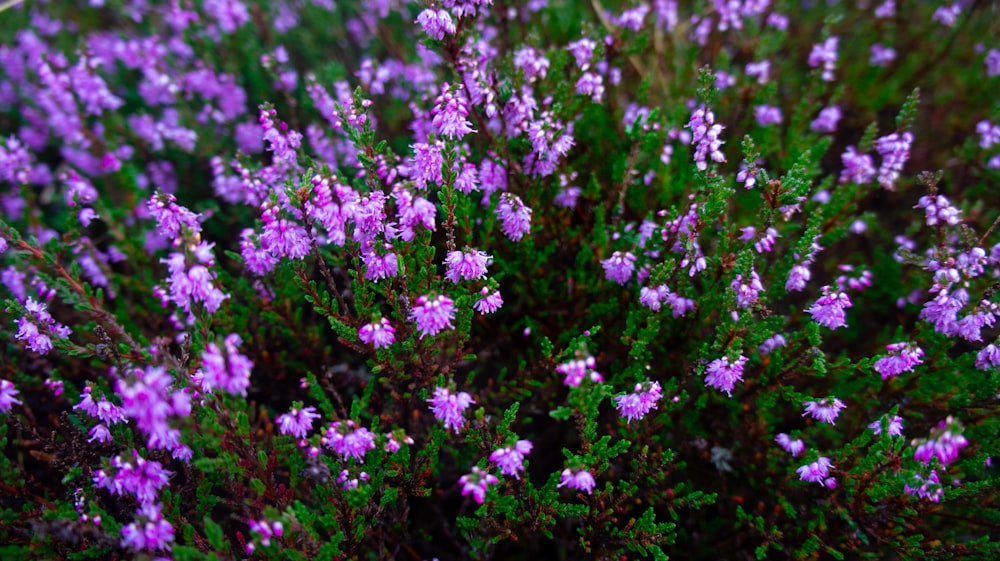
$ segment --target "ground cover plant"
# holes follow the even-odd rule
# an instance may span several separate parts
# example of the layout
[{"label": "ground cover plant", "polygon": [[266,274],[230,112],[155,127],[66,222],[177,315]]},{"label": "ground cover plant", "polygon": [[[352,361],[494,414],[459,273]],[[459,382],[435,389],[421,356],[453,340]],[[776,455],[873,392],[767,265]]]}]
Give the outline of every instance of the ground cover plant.
[{"label": "ground cover plant", "polygon": [[1000,530],[998,455],[1000,218],[1000,13],[993,2],[577,1],[92,0],[6,3],[0,16],[0,559],[89,559],[997,559]]}]

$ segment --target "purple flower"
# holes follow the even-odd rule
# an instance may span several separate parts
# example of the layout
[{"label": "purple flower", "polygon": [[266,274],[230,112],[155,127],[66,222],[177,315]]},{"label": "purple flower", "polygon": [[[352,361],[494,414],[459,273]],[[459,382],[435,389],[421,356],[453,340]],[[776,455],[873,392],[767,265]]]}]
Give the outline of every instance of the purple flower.
[{"label": "purple flower", "polygon": [[880,138],[875,141],[875,148],[882,157],[883,161],[878,171],[878,181],[883,188],[890,190],[894,188],[894,184],[910,154],[910,149],[913,139],[912,133],[905,131],[902,135],[895,133]]},{"label": "purple flower", "polygon": [[631,252],[624,252],[616,251],[607,259],[600,261],[605,271],[606,278],[621,285],[625,285],[630,279],[634,270],[636,258]]},{"label": "purple flower", "polygon": [[573,42],[567,46],[567,50],[573,55],[577,65],[581,70],[586,70],[589,66],[594,53],[597,43],[590,39],[584,38]]},{"label": "purple flower", "polygon": [[[368,251],[363,251],[362,256],[362,260],[365,266],[365,278],[376,283],[382,279],[395,277],[398,273],[398,260],[397,256],[394,252],[390,251],[380,255],[373,249]],[[385,244],[386,249],[392,249],[392,244]]]},{"label": "purple flower", "polygon": [[375,434],[364,427],[356,427],[356,423],[350,419],[345,422],[335,421],[331,423],[325,434],[325,445],[341,455],[342,459],[346,461],[349,457],[356,459],[360,463],[364,463],[364,457],[369,449],[375,448]]},{"label": "purple flower", "polygon": [[111,460],[109,468],[98,470],[92,478],[96,486],[107,490],[113,495],[132,495],[142,504],[151,504],[156,498],[160,489],[167,485],[171,472],[164,469],[159,462],[152,460],[147,460],[139,456],[138,451],[132,449],[132,461],[122,459],[120,455],[115,457]]},{"label": "purple flower", "polygon": [[786,346],[787,342],[782,334],[776,334],[766,340],[758,347],[758,351],[762,354],[766,355],[771,353],[774,349]]},{"label": "purple flower", "polygon": [[305,437],[308,432],[312,429],[313,421],[321,417],[317,412],[315,407],[309,407],[301,408],[294,407],[287,413],[281,415],[276,419],[281,433],[287,435],[291,435],[300,439]]},{"label": "purple flower", "polygon": [[925,479],[919,474],[913,474],[913,483],[917,486],[911,486],[908,482],[904,486],[904,492],[922,499],[927,499],[934,503],[938,503],[944,495],[944,490],[936,470],[931,470],[929,476]]},{"label": "purple flower", "polygon": [[629,422],[636,419],[641,419],[652,410],[657,407],[657,402],[662,398],[662,391],[659,382],[645,383],[647,384],[636,384],[633,393],[617,396],[614,398],[619,414]]},{"label": "purple flower", "polygon": [[523,463],[526,455],[530,453],[534,445],[529,440],[519,440],[512,446],[505,446],[494,451],[490,456],[490,460],[498,465],[503,475],[512,476],[519,479],[519,475],[524,469]]},{"label": "purple flower", "polygon": [[779,433],[775,438],[775,440],[779,445],[783,449],[794,457],[796,457],[803,453],[805,448],[804,443],[801,439],[797,439],[793,440],[787,433]]},{"label": "purple flower", "polygon": [[88,386],[84,388],[80,398],[80,402],[73,407],[74,410],[81,410],[90,416],[100,420],[103,423],[112,424],[116,424],[125,420],[125,415],[119,407],[109,401],[105,397],[95,402],[92,396],[92,388]]},{"label": "purple flower", "polygon": [[1000,349],[993,343],[991,343],[977,353],[975,364],[976,369],[985,370],[991,368],[1000,368]]},{"label": "purple flower", "polygon": [[[271,523],[264,519],[260,521],[249,520],[248,525],[250,532],[256,535],[255,541],[259,540],[261,546],[266,547],[270,546],[272,537],[276,537],[280,538],[283,534],[283,525],[281,521],[275,521]],[[248,555],[255,550],[255,544],[251,542],[246,545]]]},{"label": "purple flower", "polygon": [[359,329],[359,339],[366,344],[372,344],[376,349],[388,347],[395,342],[395,330],[386,318],[380,318],[379,320],[366,324]]},{"label": "purple flower", "polygon": [[766,84],[769,80],[771,64],[769,60],[765,60],[758,62],[752,62],[745,65],[745,72],[748,76],[757,78],[757,83],[761,85]]},{"label": "purple flower", "polygon": [[566,467],[561,474],[561,481],[556,488],[566,487],[579,490],[591,494],[596,485],[596,481],[589,471],[585,470],[574,471]]},{"label": "purple flower", "polygon": [[502,230],[505,235],[513,241],[520,241],[524,235],[530,231],[532,209],[524,204],[519,197],[510,193],[504,192],[501,196],[496,212],[497,217],[502,221]]},{"label": "purple flower", "polygon": [[719,148],[725,143],[718,138],[724,127],[714,122],[714,113],[703,106],[694,111],[689,122],[685,127],[690,129],[692,136],[691,143],[696,144],[694,159],[698,171],[705,171],[707,167],[707,161],[709,157],[714,161],[719,163],[727,161]]},{"label": "purple flower", "polygon": [[424,143],[417,143],[410,146],[415,150],[409,170],[410,176],[417,188],[426,189],[428,183],[444,184],[442,169],[444,162],[442,151],[444,146],[441,141],[437,141],[432,144]]},{"label": "purple flower", "polygon": [[805,410],[802,416],[809,415],[817,420],[834,425],[840,411],[847,407],[842,401],[837,398],[822,398],[819,402],[813,401],[804,402]]},{"label": "purple flower", "polygon": [[730,287],[736,292],[736,303],[739,308],[746,308],[751,306],[758,302],[760,292],[764,290],[759,276],[756,271],[752,269],[750,274],[750,278],[745,282],[742,274],[737,274]]},{"label": "purple flower", "polygon": [[1000,50],[991,48],[987,53],[984,59],[984,61],[986,68],[986,73],[988,77],[992,77],[1000,75]]},{"label": "purple flower", "polygon": [[122,547],[140,551],[169,550],[174,539],[174,530],[171,524],[164,519],[161,512],[162,506],[158,504],[142,504],[138,511],[136,520],[122,528]]},{"label": "purple flower", "polygon": [[968,445],[968,441],[962,434],[964,427],[951,416],[939,423],[938,427],[931,429],[930,438],[914,440],[913,445],[918,446],[914,453],[914,459],[929,464],[936,457],[943,467],[956,460],[960,450]]},{"label": "purple flower", "polygon": [[464,392],[453,394],[446,388],[442,387],[437,387],[434,391],[433,397],[427,400],[431,405],[431,409],[435,417],[444,422],[446,430],[453,429],[457,434],[464,425],[465,421],[463,413],[467,408],[475,402],[468,393]]},{"label": "purple flower", "polygon": [[423,295],[418,297],[410,313],[410,319],[415,321],[422,338],[426,336],[434,336],[444,330],[453,328],[452,321],[455,317],[454,300],[444,295],[439,295],[435,297]]},{"label": "purple flower", "polygon": [[14,405],[23,403],[15,397],[19,393],[12,382],[5,379],[0,379],[0,412],[8,413]]},{"label": "purple flower", "polygon": [[278,208],[265,203],[263,208],[262,219],[264,223],[264,228],[260,237],[261,248],[279,259],[286,256],[291,259],[303,259],[310,251],[310,242],[308,233],[301,225],[284,218],[278,218]]},{"label": "purple flower", "polygon": [[19,329],[14,339],[25,341],[29,349],[42,355],[47,354],[53,347],[50,335],[58,339],[67,339],[71,332],[69,328],[55,321],[47,310],[46,304],[28,297],[24,304],[27,314],[15,321]]},{"label": "purple flower", "polygon": [[877,43],[870,48],[870,65],[883,67],[894,61],[897,55],[895,49],[888,47],[883,47],[881,44]]},{"label": "purple flower", "polygon": [[584,359],[571,360],[557,366],[556,372],[564,375],[564,385],[571,387],[578,387],[586,377],[595,383],[599,383],[603,381],[602,375],[594,370],[596,363],[594,357],[589,356]]},{"label": "purple flower", "polygon": [[801,480],[815,483],[825,484],[829,474],[829,469],[834,468],[828,457],[819,457],[816,461],[800,467],[796,470],[799,474]]},{"label": "purple flower", "polygon": [[461,495],[464,496],[471,494],[473,498],[478,504],[482,504],[485,500],[485,496],[489,486],[499,483],[499,479],[495,476],[482,470],[478,466],[474,466],[470,473],[459,478],[459,483],[463,486]]},{"label": "purple flower", "polygon": [[594,103],[601,103],[605,90],[602,76],[593,72],[586,72],[576,81],[575,88],[576,93],[583,95],[590,96]]},{"label": "purple flower", "polygon": [[250,374],[254,363],[238,352],[238,347],[243,343],[241,337],[236,333],[226,336],[224,343],[225,355],[215,342],[209,344],[202,355],[202,367],[193,377],[194,381],[199,384],[203,391],[210,392],[216,389],[221,389],[231,394],[245,396],[250,383]]},{"label": "purple flower", "polygon": [[493,257],[484,252],[471,249],[465,252],[456,250],[448,253],[444,262],[447,267],[445,276],[454,283],[457,284],[461,279],[470,280],[476,280],[484,278],[486,275],[487,262]]},{"label": "purple flower", "polygon": [[779,107],[766,105],[760,105],[755,107],[754,111],[755,117],[759,125],[764,126],[768,126],[774,124],[779,124],[783,122],[783,117]]},{"label": "purple flower", "polygon": [[431,8],[427,8],[420,13],[417,18],[416,23],[420,24],[424,31],[433,38],[439,40],[443,39],[445,35],[454,34],[456,31],[456,27],[448,11],[443,9],[435,10]]},{"label": "purple flower", "polygon": [[[888,420],[888,434],[891,436],[902,436],[903,426],[903,420],[900,416],[896,415]],[[880,419],[868,425],[868,428],[872,429],[876,435],[882,435],[882,420]]]},{"label": "purple flower", "polygon": [[829,37],[822,43],[816,44],[811,52],[807,63],[812,67],[823,66],[822,80],[826,81],[833,81],[834,77],[833,72],[836,66],[838,55],[837,51],[839,39],[836,37]]},{"label": "purple flower", "polygon": [[989,149],[994,145],[1000,143],[1000,126],[991,124],[989,121],[984,120],[977,123],[976,128],[977,133],[980,134],[980,139],[979,146],[984,149]]},{"label": "purple flower", "polygon": [[816,119],[810,125],[810,129],[816,132],[825,133],[832,133],[836,131],[839,121],[842,117],[842,112],[838,106],[832,106],[822,109]]},{"label": "purple flower", "polygon": [[853,146],[849,146],[841,156],[844,167],[839,178],[840,183],[845,183],[850,182],[859,185],[865,184],[872,180],[876,173],[871,155],[857,153]]},{"label": "purple flower", "polygon": [[470,133],[475,132],[467,118],[469,114],[468,104],[464,96],[452,91],[449,83],[443,83],[441,90],[441,94],[436,98],[434,107],[431,112],[432,116],[432,123],[436,128],[439,134],[450,139],[461,138]]},{"label": "purple flower", "polygon": [[815,303],[806,310],[813,318],[817,323],[831,329],[835,329],[846,326],[846,318],[845,309],[853,306],[848,296],[844,292],[832,290],[828,285],[823,288],[823,296],[817,299]]},{"label": "purple flower", "polygon": [[483,287],[480,293],[482,296],[473,306],[475,310],[482,314],[492,314],[503,306],[503,300],[499,291],[495,290],[491,292],[488,288]]},{"label": "purple flower", "polygon": [[726,392],[730,397],[737,381],[742,381],[743,373],[743,369],[748,359],[741,354],[738,359],[731,365],[727,356],[712,361],[706,368],[706,374],[705,383],[707,387],[711,387]]},{"label": "purple flower", "polygon": [[902,373],[912,371],[914,367],[922,362],[922,357],[925,353],[917,346],[909,343],[902,342],[890,344],[886,347],[890,354],[874,362],[873,368],[881,375],[884,380],[898,375]]},{"label": "purple flower", "polygon": [[176,203],[176,199],[173,195],[159,191],[147,201],[147,208],[158,223],[158,232],[168,239],[172,241],[174,246],[180,245],[185,237],[201,232],[201,228],[199,215]]}]

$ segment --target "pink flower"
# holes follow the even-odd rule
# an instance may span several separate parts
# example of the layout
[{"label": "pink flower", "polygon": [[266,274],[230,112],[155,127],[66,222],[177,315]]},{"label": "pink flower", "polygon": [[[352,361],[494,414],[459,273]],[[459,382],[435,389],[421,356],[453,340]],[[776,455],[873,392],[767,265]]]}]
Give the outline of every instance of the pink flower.
[{"label": "pink flower", "polygon": [[444,295],[433,297],[424,295],[419,297],[410,312],[410,319],[414,320],[421,335],[421,339],[426,336],[434,336],[444,330],[453,328],[452,321],[455,317],[454,300]]},{"label": "pink flower", "polygon": [[938,427],[931,429],[930,439],[913,440],[913,445],[918,446],[914,454],[914,459],[929,464],[936,457],[943,467],[956,460],[960,450],[968,445],[968,441],[962,434],[963,428],[961,424],[950,416],[945,420],[940,422]]},{"label": "pink flower", "polygon": [[300,409],[294,407],[287,413],[280,415],[277,420],[281,434],[290,435],[300,439],[305,437],[308,432],[312,429],[313,421],[321,417],[321,415],[317,413],[315,408],[310,406]]},{"label": "pink flower", "polygon": [[503,300],[499,291],[497,290],[490,292],[488,288],[484,287],[480,292],[482,296],[473,306],[475,310],[482,314],[492,314],[503,306]]},{"label": "pink flower", "polygon": [[455,95],[448,83],[443,83],[441,90],[441,94],[436,98],[434,107],[431,112],[432,116],[432,123],[440,135],[452,139],[461,138],[470,133],[475,132],[467,118],[469,113],[467,101],[463,95]]},{"label": "pink flower", "polygon": [[227,336],[224,341],[225,353],[221,351],[216,343],[210,343],[202,355],[203,362],[202,367],[193,377],[205,392],[210,392],[216,389],[221,389],[231,394],[246,396],[250,381],[250,374],[254,363],[238,352],[238,347],[242,344],[242,340],[238,334],[233,333]]},{"label": "pink flower", "polygon": [[556,488],[566,487],[579,490],[591,494],[596,485],[596,481],[589,471],[585,470],[573,471],[567,467],[561,474],[561,481]]},{"label": "pink flower", "polygon": [[788,434],[780,433],[775,438],[775,440],[783,449],[794,457],[799,455],[805,450],[804,442],[800,439],[793,440]]},{"label": "pink flower", "polygon": [[621,416],[629,421],[636,419],[641,419],[652,410],[657,407],[657,402],[662,398],[662,391],[659,382],[647,383],[648,387],[644,384],[635,384],[634,393],[616,396],[614,400]]},{"label": "pink flower", "polygon": [[635,266],[636,257],[630,252],[625,252],[615,251],[610,258],[600,261],[606,273],[606,278],[621,285],[625,285],[631,279]]},{"label": "pink flower", "polygon": [[346,460],[351,457],[362,463],[367,451],[375,447],[375,434],[363,427],[356,428],[356,423],[351,420],[344,422],[336,421],[330,424],[325,436],[325,445],[341,455],[342,459]]},{"label": "pink flower", "polygon": [[463,485],[462,496],[472,494],[473,498],[478,504],[482,504],[485,500],[485,496],[489,486],[499,483],[499,479],[493,475],[483,471],[478,466],[474,466],[469,474],[460,477],[459,482]]},{"label": "pink flower", "polygon": [[823,484],[826,484],[829,473],[829,469],[834,467],[828,457],[819,457],[817,461],[802,466],[797,469],[801,480]]},{"label": "pink flower", "polygon": [[381,318],[363,326],[359,330],[359,340],[367,344],[372,344],[376,349],[388,347],[395,342],[395,330],[386,318]]},{"label": "pink flower", "polygon": [[846,405],[840,400],[836,398],[823,398],[819,402],[811,401],[804,402],[805,410],[802,416],[810,415],[815,419],[833,425],[839,413]]},{"label": "pink flower", "polygon": [[9,412],[14,405],[23,403],[14,397],[19,393],[12,382],[5,379],[0,379],[0,412],[4,413]]},{"label": "pink flower", "polygon": [[845,309],[852,307],[852,303],[846,293],[839,291],[833,290],[828,286],[823,287],[823,294],[811,307],[806,310],[813,318],[817,323],[831,329],[835,329],[846,326],[846,316]]},{"label": "pink flower", "polygon": [[884,380],[898,375],[902,373],[912,371],[916,365],[921,364],[924,353],[918,346],[903,342],[890,344],[886,347],[890,354],[877,360],[873,365],[873,369],[880,374]]},{"label": "pink flower", "polygon": [[711,362],[705,370],[706,374],[705,384],[709,387],[712,387],[725,392],[731,397],[732,391],[735,387],[735,383],[742,380],[744,366],[748,359],[741,355],[734,364],[729,364],[729,358],[724,356]]},{"label": "pink flower", "polygon": [[138,551],[149,550],[158,550],[162,549],[169,550],[174,539],[174,529],[170,523],[164,519],[161,512],[162,505],[149,503],[141,505],[138,511],[136,520],[121,529],[122,537],[121,546]]},{"label": "pink flower", "polygon": [[524,204],[518,196],[506,192],[501,194],[500,202],[496,210],[496,214],[502,223],[502,231],[507,237],[513,241],[518,241],[522,239],[524,235],[530,231],[532,209]]},{"label": "pink flower", "polygon": [[458,284],[461,279],[470,280],[476,280],[484,278],[486,274],[487,265],[492,256],[488,255],[482,251],[471,249],[465,252],[456,250],[448,253],[444,262],[447,267],[445,276],[454,283]]},{"label": "pink flower", "polygon": [[498,465],[503,475],[513,476],[519,480],[519,473],[524,470],[523,462],[527,454],[531,452],[533,445],[529,440],[518,440],[514,446],[508,446],[495,450],[490,456],[490,460]]},{"label": "pink flower", "polygon": [[578,387],[585,378],[589,378],[592,382],[598,383],[603,381],[603,377],[599,373],[595,371],[596,361],[591,355],[584,359],[571,360],[556,367],[557,372],[564,375],[564,384],[570,387]]},{"label": "pink flower", "polygon": [[[888,420],[888,434],[891,436],[902,436],[903,426],[903,419],[897,415]],[[882,420],[879,419],[867,426],[877,435],[882,435]]]},{"label": "pink flower", "polygon": [[443,421],[446,430],[453,429],[457,434],[464,425],[465,421],[463,413],[467,408],[475,402],[468,393],[462,392],[455,394],[451,394],[447,388],[439,387],[434,390],[433,398],[427,400],[431,405],[431,409],[437,419]]},{"label": "pink flower", "polygon": [[429,8],[422,11],[417,18],[416,23],[420,24],[424,31],[433,38],[439,40],[443,39],[445,35],[454,34],[457,30],[449,12],[443,9],[436,10]]}]

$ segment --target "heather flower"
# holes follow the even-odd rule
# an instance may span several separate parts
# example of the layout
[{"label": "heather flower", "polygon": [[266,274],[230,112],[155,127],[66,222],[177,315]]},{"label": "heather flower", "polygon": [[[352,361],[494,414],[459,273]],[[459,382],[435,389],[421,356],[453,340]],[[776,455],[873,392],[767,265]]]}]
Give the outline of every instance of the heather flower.
[{"label": "heather flower", "polygon": [[657,407],[657,402],[662,398],[662,391],[659,382],[653,382],[644,384],[636,384],[633,393],[617,396],[614,398],[619,414],[629,422],[636,419],[641,419],[652,410]]},{"label": "heather flower", "polygon": [[820,457],[814,462],[801,466],[796,470],[799,474],[802,481],[814,482],[822,484],[826,484],[830,469],[834,467],[828,457]]},{"label": "heather flower", "polygon": [[938,426],[931,429],[930,438],[926,439],[915,439],[911,444],[917,447],[914,453],[914,459],[929,464],[936,457],[943,467],[956,460],[960,450],[968,445],[968,441],[962,434],[964,427],[951,416],[940,422]]},{"label": "heather flower", "polygon": [[162,504],[141,504],[137,514],[137,519],[121,529],[122,537],[121,546],[127,548],[138,551],[169,550],[174,539],[174,530],[171,524],[164,519],[161,512]]},{"label": "heather flower", "polygon": [[9,412],[14,405],[23,403],[15,397],[19,392],[15,387],[13,383],[5,379],[0,379],[0,412],[5,413]]},{"label": "heather flower", "polygon": [[984,61],[986,68],[986,73],[988,77],[992,77],[1000,75],[1000,50],[991,48],[987,53],[984,59]]},{"label": "heather flower", "polygon": [[470,280],[476,280],[485,278],[487,265],[492,256],[488,255],[482,251],[469,249],[468,251],[459,251],[457,250],[449,252],[444,262],[447,267],[445,276],[454,283],[457,284],[461,279]]},{"label": "heather flower", "polygon": [[359,328],[359,339],[364,343],[373,345],[375,349],[388,347],[395,342],[395,330],[386,318],[381,318],[377,321],[374,321]]},{"label": "heather flower", "polygon": [[991,343],[977,353],[975,364],[976,369],[985,370],[992,368],[996,369],[1000,367],[1000,349],[993,343]]},{"label": "heather flower", "polygon": [[800,439],[792,439],[787,433],[779,433],[775,438],[775,440],[779,445],[783,449],[794,457],[798,456],[804,452],[805,448],[804,442]]},{"label": "heather flower", "polygon": [[586,377],[595,383],[599,383],[603,381],[602,375],[594,370],[596,363],[594,357],[589,356],[584,359],[577,359],[568,361],[557,366],[556,372],[564,375],[563,384],[570,387],[578,387]]},{"label": "heather flower", "polygon": [[545,57],[539,54],[534,48],[530,47],[524,47],[515,52],[513,60],[515,67],[523,70],[525,79],[529,83],[545,77],[550,66],[550,61]]},{"label": "heather flower", "polygon": [[838,123],[842,117],[842,112],[838,106],[829,106],[820,111],[819,115],[810,125],[810,129],[816,132],[825,133],[832,133],[836,131]]},{"label": "heather flower", "polygon": [[125,415],[119,407],[104,398],[94,401],[92,394],[92,388],[88,386],[83,389],[78,405],[74,405],[73,410],[81,410],[88,415],[108,424],[116,424],[125,420]]},{"label": "heather flower", "polygon": [[1000,143],[1000,126],[991,124],[989,121],[984,120],[977,123],[976,128],[977,133],[980,134],[980,139],[979,146],[984,149],[989,149],[994,145]]},{"label": "heather flower", "polygon": [[725,157],[719,149],[725,143],[718,138],[724,127],[715,123],[713,112],[703,106],[694,111],[689,122],[685,127],[691,130],[692,137],[691,142],[696,145],[694,160],[699,171],[705,171],[707,167],[707,161],[709,157],[716,162],[726,162]]},{"label": "heather flower", "polygon": [[752,62],[745,65],[745,72],[748,76],[757,78],[757,83],[761,85],[766,84],[769,80],[771,64],[769,60],[765,60],[758,62]]},{"label": "heather flower", "polygon": [[584,38],[573,42],[567,46],[567,50],[573,55],[577,65],[582,70],[586,70],[589,66],[597,45],[597,43],[590,39]]},{"label": "heather flower", "polygon": [[825,81],[833,81],[834,77],[833,72],[836,66],[838,55],[837,51],[839,39],[836,37],[829,37],[822,43],[816,44],[811,52],[807,63],[813,68],[823,65],[822,79]]},{"label": "heather flower", "polygon": [[565,486],[572,489],[576,489],[591,494],[596,485],[596,481],[589,471],[585,470],[574,471],[566,467],[561,474],[561,480],[557,487],[560,488]]},{"label": "heather flower", "polygon": [[342,488],[345,490],[354,489],[358,487],[360,481],[367,481],[370,477],[367,473],[363,471],[355,478],[350,477],[350,472],[346,468],[340,472],[337,482],[342,484]]},{"label": "heather flower", "polygon": [[450,139],[461,138],[470,133],[475,132],[467,118],[469,114],[468,104],[464,96],[452,90],[448,83],[443,83],[441,90],[441,94],[436,98],[434,107],[431,112],[432,116],[432,123],[440,135]]},{"label": "heather flower", "polygon": [[471,494],[473,498],[478,504],[482,504],[485,500],[485,496],[489,486],[494,485],[499,483],[499,479],[493,475],[480,469],[478,466],[473,466],[471,473],[459,477],[459,483],[463,486],[461,495],[464,496]]},{"label": "heather flower", "polygon": [[961,6],[958,2],[947,6],[939,6],[932,16],[932,20],[948,27],[954,27],[958,17],[961,13]]},{"label": "heather flower", "polygon": [[53,348],[52,337],[59,339],[68,338],[71,333],[70,329],[54,320],[47,310],[46,304],[28,297],[23,305],[28,314],[14,321],[18,327],[18,331],[15,336],[16,340],[26,341],[27,348],[44,356]]},{"label": "heather flower", "polygon": [[411,145],[414,152],[409,169],[410,177],[417,188],[425,189],[428,183],[444,184],[442,169],[444,158],[442,151],[444,146],[440,140],[431,144],[425,143],[418,143]]},{"label": "heather flower", "polygon": [[107,490],[113,495],[132,495],[142,504],[150,504],[157,498],[159,490],[167,485],[171,472],[167,470],[157,461],[143,459],[133,448],[131,461],[124,459],[120,455],[112,458],[109,468],[98,470],[92,478],[96,486]]},{"label": "heather flower", "polygon": [[755,270],[751,270],[750,277],[744,283],[744,276],[738,273],[731,284],[731,288],[736,292],[736,303],[739,308],[747,308],[757,303],[760,294],[764,289],[759,276]]},{"label": "heather flower", "polygon": [[510,193],[501,193],[500,202],[496,210],[496,215],[502,222],[502,230],[505,235],[513,241],[519,241],[524,235],[530,231],[530,225],[532,210],[523,203],[519,197]]},{"label": "heather flower", "polygon": [[742,381],[743,373],[743,369],[748,359],[741,354],[734,363],[730,364],[729,357],[725,356],[721,358],[713,360],[705,369],[706,374],[705,385],[726,392],[730,397],[737,381]]},{"label": "heather flower", "polygon": [[837,398],[824,398],[819,401],[810,401],[804,402],[805,410],[802,416],[809,415],[819,421],[835,425],[835,421],[842,409],[846,408],[845,404]]},{"label": "heather flower", "polygon": [[894,60],[897,55],[895,49],[888,47],[883,47],[881,44],[877,43],[870,48],[870,63],[874,66],[886,66]]},{"label": "heather flower", "polygon": [[904,485],[904,492],[922,499],[927,499],[935,503],[939,503],[944,494],[944,490],[936,470],[931,470],[929,476],[925,479],[919,474],[913,474],[913,483],[917,486],[911,486],[909,482]]},{"label": "heather flower", "polygon": [[158,232],[168,239],[173,241],[174,246],[180,245],[183,239],[183,234],[194,235],[201,231],[199,215],[176,203],[176,199],[173,195],[159,191],[147,201],[147,207],[151,214],[158,224]]},{"label": "heather flower", "polygon": [[888,356],[881,358],[874,363],[873,367],[875,371],[882,375],[884,380],[898,375],[905,372],[910,372],[918,364],[922,363],[923,350],[919,346],[903,342],[890,344],[886,347],[889,352]]},{"label": "heather flower", "polygon": [[845,183],[850,182],[859,185],[865,184],[872,180],[876,174],[872,157],[870,155],[857,153],[853,146],[849,146],[841,156],[844,167],[839,178],[840,183]]},{"label": "heather flower", "polygon": [[303,259],[310,251],[310,242],[308,232],[299,224],[284,218],[278,218],[278,208],[265,203],[262,208],[262,219],[264,223],[264,228],[260,236],[260,244],[262,249],[279,259],[286,256],[291,259]]},{"label": "heather flower", "polygon": [[490,461],[496,463],[503,475],[512,476],[519,480],[519,475],[524,469],[523,463],[526,455],[530,453],[534,445],[529,440],[519,440],[512,446],[505,446],[494,451],[490,456]]},{"label": "heather flower", "polygon": [[[250,532],[255,535],[255,541],[259,541],[260,545],[264,547],[270,546],[272,537],[280,538],[283,534],[283,525],[281,521],[275,521],[271,524],[266,520],[257,521],[255,520],[249,520],[248,525]],[[248,555],[256,549],[254,542],[249,542],[246,547]]]},{"label": "heather flower", "polygon": [[817,323],[831,329],[835,329],[846,326],[846,319],[845,308],[851,308],[852,304],[848,296],[844,292],[833,290],[828,286],[823,287],[823,295],[811,306],[806,310],[813,318]]},{"label": "heather flower", "polygon": [[168,419],[172,416],[188,416],[191,410],[189,390],[185,389],[172,390],[172,376],[162,367],[148,366],[144,369],[133,369],[129,378],[119,378],[115,386],[115,391],[122,401],[120,408],[122,414],[135,421],[140,430],[148,437],[147,443],[150,448],[158,449],[183,450],[179,440],[181,432],[169,426]]},{"label": "heather flower", "polygon": [[475,402],[468,393],[464,392],[453,394],[446,388],[442,387],[437,387],[434,391],[433,397],[427,400],[431,405],[431,409],[435,417],[443,422],[446,430],[453,429],[457,434],[464,425],[465,421],[463,413],[467,408]]},{"label": "heather flower", "polygon": [[242,338],[236,333],[226,336],[224,342],[225,354],[215,342],[210,343],[202,355],[202,367],[193,377],[194,381],[199,384],[203,391],[210,392],[216,389],[220,389],[234,395],[246,396],[250,381],[250,373],[253,367],[253,362],[238,352],[238,348],[242,343]]},{"label": "heather flower", "polygon": [[766,355],[771,353],[774,349],[786,346],[787,342],[782,334],[776,334],[764,341],[758,348],[760,353]]},{"label": "heather flower", "polygon": [[779,107],[766,105],[759,105],[754,108],[754,113],[757,123],[762,126],[768,126],[774,124],[781,124],[783,119],[781,111]]},{"label": "heather flower", "polygon": [[345,422],[335,421],[331,423],[325,434],[324,444],[340,455],[345,462],[349,457],[355,459],[360,463],[364,463],[364,457],[369,449],[375,448],[375,434],[363,427],[356,427],[356,423],[350,419]]},{"label": "heather flower", "polygon": [[[376,283],[382,279],[395,277],[398,273],[398,257],[394,252],[388,251],[383,254],[379,254],[373,249],[363,252],[361,256],[365,267],[365,279],[370,280]],[[392,249],[392,244],[385,244],[386,249]]]},{"label": "heather flower", "polygon": [[290,435],[300,439],[305,437],[308,432],[312,429],[314,420],[322,417],[313,406],[302,408],[294,407],[287,413],[281,415],[276,419],[281,433],[286,435]]},{"label": "heather flower", "polygon": [[491,291],[485,287],[479,292],[483,297],[476,301],[473,306],[475,310],[482,314],[492,314],[503,306],[503,300],[499,291],[495,290]]},{"label": "heather flower", "polygon": [[622,285],[626,284],[630,279],[634,270],[636,258],[631,252],[624,252],[616,251],[607,259],[601,261],[607,279]]},{"label": "heather flower", "polygon": [[410,313],[410,319],[416,322],[417,328],[421,335],[421,339],[426,336],[434,336],[446,329],[450,329],[454,327],[451,323],[455,316],[454,301],[445,295],[431,296],[423,295],[418,297]]},{"label": "heather flower", "polygon": [[[896,415],[889,419],[887,427],[889,436],[902,436],[903,426],[903,420],[900,416]],[[868,428],[872,429],[876,435],[882,435],[882,420],[880,419],[868,425]]]},{"label": "heather flower", "polygon": [[882,157],[883,161],[878,171],[878,180],[881,186],[886,189],[894,189],[894,184],[910,154],[910,149],[913,139],[912,133],[906,132],[901,135],[896,133],[875,140],[875,148]]}]

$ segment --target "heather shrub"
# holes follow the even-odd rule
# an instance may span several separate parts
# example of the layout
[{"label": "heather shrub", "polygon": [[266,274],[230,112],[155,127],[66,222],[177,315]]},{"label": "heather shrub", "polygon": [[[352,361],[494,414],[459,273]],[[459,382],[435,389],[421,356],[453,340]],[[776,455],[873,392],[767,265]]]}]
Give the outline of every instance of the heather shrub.
[{"label": "heather shrub", "polygon": [[0,557],[7,559],[890,559],[997,559],[998,441],[1000,214],[995,204],[1000,166],[1000,15],[990,3],[966,2],[587,2],[219,1],[93,1],[13,4],[0,13],[0,278],[2,290],[0,399]]}]

